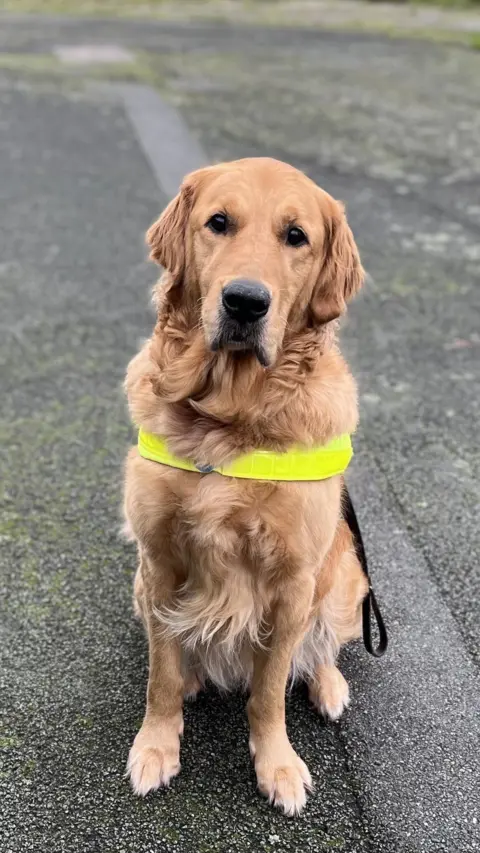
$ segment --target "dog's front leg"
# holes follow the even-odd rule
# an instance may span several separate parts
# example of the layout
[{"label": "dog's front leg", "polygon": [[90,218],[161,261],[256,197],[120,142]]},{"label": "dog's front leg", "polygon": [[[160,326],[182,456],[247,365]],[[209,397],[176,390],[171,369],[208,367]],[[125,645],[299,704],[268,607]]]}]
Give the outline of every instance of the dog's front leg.
[{"label": "dog's front leg", "polygon": [[254,668],[250,699],[247,706],[250,728],[250,750],[255,762],[255,767],[259,789],[275,805],[282,808],[289,817],[300,812],[306,801],[305,789],[310,789],[312,784],[308,768],[295,752],[288,739],[285,718],[285,693],[294,650],[306,631],[313,594],[313,578],[301,574],[287,582],[273,609],[270,620],[270,632],[266,647],[256,650],[254,657]]},{"label": "dog's front leg", "polygon": [[180,736],[183,731],[183,702],[184,682],[181,666],[181,652],[178,640],[170,638],[163,633],[161,624],[155,614],[165,603],[174,589],[173,581],[162,566],[158,566],[150,557],[142,556],[141,564],[143,585],[143,607],[142,612],[148,636],[149,650],[149,675],[147,691],[147,707],[143,722],[130,751],[127,768],[135,793],[143,795],[161,786],[168,786],[170,780],[180,771]]}]

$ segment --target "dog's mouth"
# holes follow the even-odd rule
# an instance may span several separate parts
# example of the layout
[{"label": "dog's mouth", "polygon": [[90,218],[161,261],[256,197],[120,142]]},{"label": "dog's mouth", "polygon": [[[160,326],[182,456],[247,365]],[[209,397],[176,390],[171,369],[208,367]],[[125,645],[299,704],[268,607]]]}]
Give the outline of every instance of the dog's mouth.
[{"label": "dog's mouth", "polygon": [[250,323],[239,323],[227,316],[223,316],[220,320],[217,332],[214,337],[211,344],[211,350],[216,351],[220,350],[252,352],[263,367],[269,367],[270,361],[264,342],[265,328],[265,321],[258,321]]}]

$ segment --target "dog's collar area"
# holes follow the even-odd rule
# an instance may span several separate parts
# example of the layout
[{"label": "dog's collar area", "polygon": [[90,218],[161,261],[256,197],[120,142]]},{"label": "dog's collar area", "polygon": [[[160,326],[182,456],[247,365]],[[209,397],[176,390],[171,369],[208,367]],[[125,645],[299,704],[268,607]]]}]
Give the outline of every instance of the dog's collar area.
[{"label": "dog's collar area", "polygon": [[342,474],[347,469],[353,454],[350,435],[346,434],[332,440],[325,445],[310,449],[294,448],[284,453],[277,453],[269,451],[256,451],[237,459],[226,465],[215,467],[196,464],[192,461],[174,456],[169,450],[163,438],[140,429],[138,436],[138,452],[144,458],[174,468],[204,474],[216,473],[224,476],[245,479],[283,481],[318,481]]}]

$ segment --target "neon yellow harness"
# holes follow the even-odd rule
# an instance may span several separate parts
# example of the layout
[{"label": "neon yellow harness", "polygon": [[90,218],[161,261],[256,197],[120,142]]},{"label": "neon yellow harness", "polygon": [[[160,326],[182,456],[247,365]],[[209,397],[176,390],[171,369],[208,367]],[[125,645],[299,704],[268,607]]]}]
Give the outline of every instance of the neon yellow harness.
[{"label": "neon yellow harness", "polygon": [[169,452],[165,441],[160,437],[140,429],[138,437],[138,449],[141,457],[170,467],[198,473],[208,473],[215,472],[224,476],[258,480],[291,481],[314,481],[323,480],[341,474],[346,470],[353,455],[350,435],[346,434],[332,440],[326,445],[310,449],[295,448],[285,453],[277,453],[269,451],[256,451],[235,460],[231,463],[223,466],[207,468],[199,466],[188,460],[178,458]]}]

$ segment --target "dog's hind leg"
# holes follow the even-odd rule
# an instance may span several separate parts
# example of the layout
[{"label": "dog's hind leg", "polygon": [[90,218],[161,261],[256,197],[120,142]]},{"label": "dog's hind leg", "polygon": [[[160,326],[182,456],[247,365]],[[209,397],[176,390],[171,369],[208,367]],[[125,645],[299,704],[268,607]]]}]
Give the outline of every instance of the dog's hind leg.
[{"label": "dog's hind leg", "polygon": [[341,672],[336,666],[328,666],[323,664],[319,664],[316,670],[315,675],[309,685],[309,696],[310,700],[317,710],[324,716],[334,721],[339,719],[344,710],[349,705],[349,689],[348,684]]},{"label": "dog's hind leg", "polygon": [[334,569],[334,581],[329,591],[320,604],[317,618],[323,627],[324,637],[332,639],[331,643],[326,643],[325,652],[315,665],[313,677],[309,678],[309,697],[316,709],[324,716],[336,721],[349,703],[349,690],[347,682],[334,663],[341,645],[360,636],[361,632],[361,604],[367,592],[368,583],[352,547],[348,547],[341,555],[337,565]]}]

